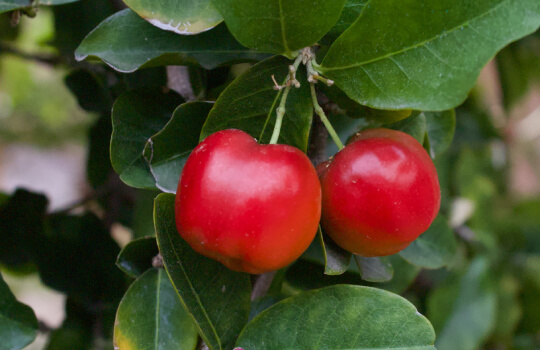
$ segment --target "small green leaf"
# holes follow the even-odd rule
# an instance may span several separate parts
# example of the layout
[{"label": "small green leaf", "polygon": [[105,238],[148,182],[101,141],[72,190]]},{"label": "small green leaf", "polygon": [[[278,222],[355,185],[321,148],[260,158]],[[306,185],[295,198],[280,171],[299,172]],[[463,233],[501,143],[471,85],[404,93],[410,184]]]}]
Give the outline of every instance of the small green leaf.
[{"label": "small green leaf", "polygon": [[393,268],[388,258],[384,257],[363,257],[358,255],[354,255],[354,258],[358,266],[359,271],[362,277],[362,279],[368,282],[386,282],[391,280],[394,274]]},{"label": "small green leaf", "polygon": [[420,144],[424,143],[427,127],[426,123],[426,119],[424,113],[418,112],[414,112],[411,116],[405,119],[392,124],[385,126],[394,130],[398,130],[406,133],[410,135],[416,139]]},{"label": "small green leaf", "polygon": [[283,55],[292,58],[296,56],[295,52],[305,47],[315,44],[337,22],[346,0],[336,0],[332,1],[316,0],[309,1],[295,0],[212,0],[213,4],[221,13],[228,27],[239,42],[246,46],[260,51]]},{"label": "small green leaf", "polygon": [[340,275],[346,272],[350,265],[352,254],[346,251],[340,247],[326,235],[324,235],[320,226],[319,227],[318,234],[312,243],[304,253],[303,252],[302,258],[325,266],[324,275]]},{"label": "small green leaf", "polygon": [[154,218],[159,248],[164,260],[165,266],[172,282],[184,305],[196,321],[200,334],[211,350],[231,349],[238,334],[248,320],[250,305],[251,284],[249,275],[230,270],[220,263],[194,252],[191,248],[180,236],[176,229],[174,209],[175,196],[171,194],[161,194],[155,199]]},{"label": "small green leaf", "polygon": [[456,115],[454,109],[442,112],[424,112],[427,128],[427,135],[429,142],[431,155],[434,156],[441,154],[449,148],[453,139],[456,126]]},{"label": "small green leaf", "polygon": [[39,5],[62,5],[78,1],[81,1],[79,0],[39,0]]},{"label": "small green leaf", "polygon": [[435,290],[428,299],[428,315],[439,335],[436,344],[438,350],[473,350],[478,348],[493,328],[496,317],[496,294],[487,259],[478,256],[470,265],[466,274],[456,283]]},{"label": "small green leaf", "polygon": [[143,151],[148,140],[168,123],[175,109],[184,100],[174,92],[165,93],[160,89],[141,89],[127,92],[123,94],[115,101],[112,112],[113,130],[111,141],[111,161],[114,168],[124,182],[133,187],[148,188],[155,188],[156,184],[148,165],[148,161],[143,156]]},{"label": "small green leaf", "polygon": [[22,349],[29,344],[36,338],[38,330],[38,322],[32,309],[28,306],[19,302],[12,293],[0,273],[0,340],[0,350],[17,350]]},{"label": "small green leaf", "polygon": [[[201,140],[213,133],[224,129],[233,128],[243,130],[256,138],[262,143],[266,143],[270,140],[276,116],[275,110],[279,104],[281,93],[273,89],[272,75],[280,83],[284,81],[289,72],[288,65],[292,63],[283,57],[275,56],[259,63],[252,67],[232,82],[222,93],[210,113],[201,133]],[[306,152],[307,148],[313,112],[309,86],[305,78],[305,70],[302,69],[296,74],[301,83],[301,88],[292,88],[287,99],[286,110],[281,131],[279,142],[289,144]]]},{"label": "small green leaf", "polygon": [[172,117],[162,130],[150,138],[146,144],[143,154],[143,158],[145,159],[155,181],[157,187],[165,191],[173,193],[176,192],[182,169],[190,153],[199,144],[199,135],[213,104],[208,102],[190,102],[181,105],[175,110]]},{"label": "small green leaf", "polygon": [[157,27],[161,29],[174,32],[178,34],[188,35],[197,34],[208,30],[214,27],[223,20],[219,12],[215,9],[210,0],[199,0],[195,1],[187,0],[162,1],[148,0],[125,0],[126,5],[128,6],[143,18]]},{"label": "small green leaf", "polygon": [[185,310],[164,269],[150,269],[139,277],[129,288],[123,298],[118,308],[114,330],[114,343],[116,349],[137,350],[166,350],[170,349],[189,350],[194,350],[197,344],[198,336],[196,328],[190,316]]},{"label": "small green leaf", "polygon": [[450,263],[452,259],[455,255],[457,250],[457,242],[454,234],[452,230],[449,226],[445,218],[439,215],[434,221],[426,232],[423,233],[406,248],[399,253],[403,258],[412,264],[421,267],[431,269],[437,269]]},{"label": "small green leaf", "polygon": [[219,26],[211,31],[194,36],[183,36],[158,29],[142,19],[133,11],[126,9],[111,16],[98,25],[80,44],[75,53],[75,57],[79,62],[89,57],[101,59],[115,69],[122,72],[132,72],[140,68],[145,67],[172,65],[200,65],[207,69],[211,69],[230,61],[260,60],[267,56],[255,52],[240,45],[232,36],[224,25]]},{"label": "small green leaf", "polygon": [[131,277],[136,278],[152,267],[152,259],[158,255],[159,251],[155,237],[143,237],[132,241],[123,248],[117,258],[116,264],[120,269]]},{"label": "small green leaf", "polygon": [[540,25],[540,2],[535,0],[444,0],[427,2],[415,0],[380,0],[367,3],[356,22],[336,40],[325,57],[320,68],[321,72],[330,78],[354,100],[361,104],[383,109],[445,110],[456,106],[463,101],[474,84],[482,68],[498,51],[511,42],[535,31]]},{"label": "small green leaf", "polygon": [[389,292],[367,287],[344,285],[339,285],[302,293],[286,299],[263,312],[249,323],[239,336],[236,346],[245,349],[269,350],[302,349],[339,349],[371,350],[375,349],[400,350],[434,350],[435,333],[428,320],[418,312],[414,306],[405,299]]}]

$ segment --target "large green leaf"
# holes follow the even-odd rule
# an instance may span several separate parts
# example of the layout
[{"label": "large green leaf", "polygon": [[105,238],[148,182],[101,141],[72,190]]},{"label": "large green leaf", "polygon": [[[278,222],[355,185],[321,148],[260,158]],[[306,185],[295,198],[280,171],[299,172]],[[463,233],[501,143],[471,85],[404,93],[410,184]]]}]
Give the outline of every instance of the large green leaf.
[{"label": "large green leaf", "polygon": [[438,333],[437,350],[473,350],[478,348],[493,327],[496,317],[496,293],[490,272],[487,259],[480,257],[474,260],[469,267],[467,273],[456,283],[435,290],[428,300],[428,315]]},{"label": "large green leaf", "polygon": [[[276,109],[279,104],[279,99],[282,94],[273,89],[272,75],[279,83],[283,82],[289,72],[288,66],[291,62],[282,57],[276,56],[256,64],[232,82],[219,97],[210,113],[201,133],[201,140],[213,133],[223,129],[234,128],[245,131],[263,143],[267,143],[271,136],[276,117]],[[305,70],[301,69],[296,75],[301,84],[300,89],[292,88],[287,99],[286,110],[281,131],[279,142],[292,145],[306,152],[308,143],[313,111],[309,85],[305,78]]]},{"label": "large green leaf", "polygon": [[195,1],[189,0],[160,1],[150,0],[125,0],[126,5],[136,12],[142,17],[160,29],[166,30],[185,35],[195,34],[209,30],[218,24],[223,20],[219,12],[215,9],[210,0],[199,0]]},{"label": "large green leaf", "polygon": [[130,287],[124,296],[117,310],[114,332],[114,338],[115,348],[134,350],[167,350],[171,349],[186,350],[194,350],[197,344],[198,336],[196,328],[191,318],[184,308],[164,269],[150,269],[138,278]]},{"label": "large green leaf", "polygon": [[75,53],[76,59],[80,61],[89,57],[101,59],[115,69],[122,72],[132,72],[142,67],[148,67],[166,65],[195,65],[199,64],[208,69],[213,68],[230,61],[258,60],[266,57],[244,47],[235,40],[224,25],[219,26],[213,30],[194,36],[183,36],[158,29],[142,19],[133,11],[126,9],[111,16],[98,25],[81,43]]},{"label": "large green leaf", "polygon": [[320,70],[330,78],[353,99],[362,104],[385,109],[396,109],[443,110],[455,107],[463,101],[474,84],[481,69],[499,50],[509,43],[534,31],[540,26],[540,2],[536,0],[435,0],[427,2],[416,0],[381,0],[368,2],[357,21],[337,39],[324,59]]},{"label": "large green leaf", "polygon": [[404,298],[388,292],[368,287],[340,285],[302,293],[286,299],[263,312],[249,323],[240,335],[236,346],[246,349],[268,350],[319,349],[392,350],[434,350],[435,333],[428,320],[417,311],[415,307]]},{"label": "large green leaf", "polygon": [[38,327],[38,322],[32,309],[28,306],[17,301],[4,280],[0,273],[0,340],[0,350],[17,350],[22,349],[33,341],[37,335]]},{"label": "large green leaf", "polygon": [[336,0],[332,1],[318,0],[307,1],[295,0],[212,0],[214,5],[221,13],[227,25],[235,37],[244,45],[260,51],[284,55],[290,58],[295,57],[295,52],[305,47],[315,44],[338,20],[346,0]]},{"label": "large green leaf", "polygon": [[168,192],[176,192],[182,168],[186,161],[191,151],[196,147],[199,142],[199,135],[210,110],[213,106],[213,103],[203,102],[190,102],[181,105],[175,110],[171,119],[160,132],[151,137],[146,144],[143,155],[154,178],[157,187]]},{"label": "large green leaf", "polygon": [[169,121],[175,109],[184,100],[174,92],[165,93],[160,89],[141,89],[127,92],[123,94],[116,100],[112,110],[113,130],[111,141],[111,161],[114,168],[124,182],[131,186],[145,188],[154,188],[156,184],[148,165],[148,160],[143,157],[143,152],[146,144],[151,137],[162,129]]},{"label": "large green leaf", "polygon": [[403,258],[412,264],[421,267],[435,269],[442,267],[450,263],[456,252],[457,248],[457,242],[453,232],[449,226],[446,219],[442,216],[438,216],[431,225],[427,231],[422,234],[405,249],[399,253]]},{"label": "large green leaf", "polygon": [[196,321],[200,334],[211,350],[231,349],[237,336],[248,320],[250,305],[251,284],[249,275],[230,270],[223,265],[213,260],[198,254],[182,239],[176,229],[174,212],[175,198],[173,194],[161,194],[155,199],[154,218],[159,248],[164,260],[165,266],[170,278],[184,305]]}]

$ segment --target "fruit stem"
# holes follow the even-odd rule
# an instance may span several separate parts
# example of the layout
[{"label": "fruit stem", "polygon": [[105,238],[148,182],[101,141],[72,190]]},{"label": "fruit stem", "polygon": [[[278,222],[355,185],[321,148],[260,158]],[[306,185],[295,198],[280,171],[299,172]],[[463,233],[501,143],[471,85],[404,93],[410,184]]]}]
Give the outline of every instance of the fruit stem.
[{"label": "fruit stem", "polygon": [[270,144],[277,144],[277,142],[279,138],[283,119],[285,112],[285,106],[288,94],[291,88],[291,86],[287,86],[284,90],[281,99],[280,104],[276,110],[277,115],[276,117],[276,121],[271,139],[269,143]]},{"label": "fruit stem", "polygon": [[[283,94],[281,97],[280,103],[276,111],[276,120],[274,128],[271,139],[269,144],[276,144],[279,138],[283,120],[286,111],[285,107],[287,98],[292,86],[299,88],[300,84],[296,79],[296,72],[299,66],[303,59],[303,55],[299,55],[296,59],[293,64],[289,66],[289,73],[285,84],[281,86],[276,84],[273,89],[280,90],[284,88]],[[275,79],[273,76],[272,78],[275,83]]]},{"label": "fruit stem", "polygon": [[323,109],[320,106],[317,99],[314,81],[310,85],[311,93],[314,109],[317,115],[318,115],[328,131],[329,134],[333,140],[336,145],[338,146],[339,150],[343,150],[344,146],[340,139],[335,130],[326,116]]}]

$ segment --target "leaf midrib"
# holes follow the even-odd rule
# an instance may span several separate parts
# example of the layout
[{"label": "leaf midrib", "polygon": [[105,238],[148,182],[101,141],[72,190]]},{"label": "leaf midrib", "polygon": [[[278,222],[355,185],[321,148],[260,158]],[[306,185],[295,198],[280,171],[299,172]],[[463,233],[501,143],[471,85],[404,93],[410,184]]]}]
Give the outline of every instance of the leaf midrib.
[{"label": "leaf midrib", "polygon": [[[408,51],[413,50],[419,47],[424,46],[428,43],[432,42],[458,30],[463,27],[469,26],[472,22],[482,18],[497,10],[500,7],[507,4],[511,0],[502,0],[501,2],[481,15],[472,18],[465,22],[439,34],[431,38],[425,40],[421,42],[408,47],[406,47],[398,51],[389,53],[385,55],[371,59],[366,61],[360,62],[345,66],[335,67],[330,67],[328,68],[324,67],[324,60],[321,66],[321,68],[324,72],[336,70],[344,70],[359,67],[389,58]],[[363,14],[362,12],[357,21],[360,21]],[[365,11],[366,6],[363,11]]]},{"label": "leaf midrib", "polygon": [[[181,259],[175,248],[172,240],[170,236],[167,231],[166,235],[170,245],[172,251],[176,258],[179,263],[180,268],[185,278],[188,283],[189,287],[197,301],[200,308],[210,327],[213,332],[215,337],[215,341],[216,341],[220,349],[222,348],[217,331],[214,326],[210,318],[205,309],[202,305],[202,303],[185,270]],[[195,322],[196,326],[201,330],[201,335],[208,343],[208,338],[205,332],[200,328],[199,322]],[[178,294],[180,294],[175,285],[174,287]],[[184,300],[180,297],[181,301],[185,304]]]}]

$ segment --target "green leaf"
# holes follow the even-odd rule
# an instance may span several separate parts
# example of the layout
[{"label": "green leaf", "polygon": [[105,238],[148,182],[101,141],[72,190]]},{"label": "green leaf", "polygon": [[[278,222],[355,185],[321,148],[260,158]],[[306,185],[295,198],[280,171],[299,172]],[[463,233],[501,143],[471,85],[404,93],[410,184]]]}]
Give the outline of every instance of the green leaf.
[{"label": "green leaf", "polygon": [[195,320],[200,334],[211,350],[231,349],[238,334],[248,320],[250,305],[251,284],[249,275],[230,270],[220,263],[194,252],[191,248],[180,236],[176,229],[174,212],[175,196],[171,194],[161,194],[155,199],[154,218],[159,248],[168,274],[185,307]]},{"label": "green leaf", "polygon": [[[68,297],[65,303],[65,313],[66,315],[61,327],[56,329],[50,333],[49,340],[45,350],[65,350],[69,349],[86,350],[90,350],[92,346],[94,331],[94,324],[99,323],[104,328],[104,313],[105,305],[102,304],[101,309],[100,316],[96,315],[95,311],[90,308],[85,308],[81,305],[75,302],[72,298]],[[113,328],[111,324],[111,333]],[[113,322],[114,320],[114,313],[113,316]],[[116,312],[116,306],[114,310]]]},{"label": "green leaf", "polygon": [[286,299],[263,312],[249,323],[239,336],[236,346],[244,349],[271,350],[310,349],[341,349],[434,350],[435,333],[428,320],[417,311],[415,307],[404,298],[388,292],[368,287],[340,285],[302,293]]},{"label": "green leaf", "polygon": [[493,328],[496,317],[496,294],[490,271],[490,267],[486,258],[478,257],[471,263],[466,274],[457,283],[435,290],[428,300],[428,318],[432,321],[438,335],[436,345],[438,350],[473,350],[478,348]]},{"label": "green leaf", "polygon": [[382,0],[368,2],[357,21],[336,40],[325,57],[320,68],[321,72],[330,78],[356,102],[378,108],[387,109],[445,110],[455,107],[463,101],[474,84],[482,68],[498,51],[511,42],[535,31],[540,25],[540,3],[536,0],[444,0],[426,2],[415,0]]},{"label": "green leaf", "polygon": [[143,158],[145,159],[155,181],[156,187],[168,192],[175,193],[177,188],[182,169],[190,153],[199,144],[199,135],[210,111],[214,103],[204,102],[190,102],[181,105],[175,110],[171,119],[160,132],[151,137],[146,144],[143,154]]},{"label": "green leaf", "polygon": [[0,343],[0,350],[17,350],[22,349],[36,338],[38,329],[38,322],[32,309],[28,306],[17,301],[4,280],[0,273],[0,339],[3,339]]},{"label": "green leaf", "polygon": [[332,1],[316,0],[309,1],[295,0],[212,0],[213,4],[221,13],[228,27],[239,42],[246,46],[260,51],[283,55],[292,58],[296,56],[296,51],[316,43],[338,20],[346,0],[336,0]]},{"label": "green leaf", "polygon": [[454,109],[442,112],[424,112],[427,128],[427,135],[430,147],[430,153],[432,157],[441,154],[449,148],[452,142],[454,136],[456,125],[456,115]]},{"label": "green leaf", "polygon": [[329,45],[335,41],[343,32],[355,22],[361,13],[368,0],[347,0],[347,1],[341,13],[341,15],[338,21],[324,37],[320,40],[320,44]]},{"label": "green leaf", "polygon": [[394,271],[393,277],[389,282],[378,283],[374,286],[397,294],[401,294],[406,291],[418,275],[421,269],[418,267],[411,264],[405,260],[398,254],[395,254],[388,257],[388,259]]},{"label": "green leaf", "polygon": [[457,248],[457,242],[454,234],[452,230],[449,226],[445,218],[439,215],[434,221],[426,232],[423,233],[406,248],[399,253],[403,258],[412,264],[421,267],[431,269],[436,269],[448,265],[456,254]]},{"label": "green leaf", "polygon": [[[232,128],[243,130],[256,138],[262,143],[268,143],[272,133],[276,115],[275,110],[279,104],[281,93],[273,89],[272,75],[279,82],[283,82],[289,73],[288,65],[292,63],[283,57],[275,56],[255,65],[238,77],[225,89],[216,102],[214,107],[211,111],[201,133],[201,140],[215,132],[225,129]],[[305,78],[305,69],[300,69],[297,76],[301,83],[301,88],[292,88],[287,99],[286,110],[280,135],[279,143],[285,143],[297,147],[305,152],[307,148],[313,112],[312,104],[309,86]]]},{"label": "green leaf", "polygon": [[136,278],[152,267],[152,259],[158,255],[159,251],[155,237],[144,237],[132,241],[123,248],[117,258],[116,264],[120,269],[131,277]]},{"label": "green leaf", "polygon": [[22,8],[27,7],[31,5],[31,2],[28,0],[0,0],[0,13],[6,12]]},{"label": "green leaf", "polygon": [[334,103],[338,105],[339,109],[336,114],[344,114],[351,118],[364,118],[374,123],[388,124],[397,122],[411,116],[412,110],[387,110],[375,109],[364,106],[351,99],[342,91],[333,84],[330,88],[324,84],[319,84],[318,88],[323,91],[326,96]]},{"label": "green leaf", "polygon": [[139,15],[155,26],[161,29],[174,32],[178,34],[191,35],[206,31],[214,27],[223,20],[219,12],[215,9],[210,0],[199,0],[195,1],[187,0],[163,1],[145,0],[125,0],[126,5],[128,6]]},{"label": "green leaf", "polygon": [[104,227],[102,222],[93,214],[87,213],[81,216],[73,216],[61,214],[49,215],[48,220],[47,234],[40,244],[36,265],[37,264],[42,282],[52,288],[67,294],[76,302],[83,305],[92,305],[97,302],[103,303],[119,301],[123,293],[126,282],[124,275],[114,264],[120,250],[117,244],[112,238],[109,231]]},{"label": "green leaf", "polygon": [[162,89],[143,89],[130,91],[123,94],[115,101],[112,112],[113,130],[111,141],[111,161],[114,168],[124,182],[132,187],[155,188],[156,184],[148,165],[148,161],[143,156],[143,151],[149,139],[163,128],[169,121],[175,109],[184,100],[174,92],[163,93]]},{"label": "green leaf", "polygon": [[197,330],[191,318],[184,308],[164,269],[150,269],[138,278],[130,287],[124,296],[118,308],[114,330],[114,338],[115,348],[134,350],[142,349],[147,350],[166,350],[170,349],[189,350],[194,350],[197,344],[198,338]]},{"label": "green leaf", "polygon": [[0,209],[0,263],[8,268],[15,269],[23,268],[35,262],[36,252],[43,250],[40,246],[40,240],[43,235],[43,222],[47,208],[48,202],[45,196],[19,189],[9,198],[5,200],[4,204]]},{"label": "green leaf", "polygon": [[167,65],[200,65],[205,68],[210,69],[231,61],[259,60],[267,57],[244,47],[235,41],[224,25],[219,26],[213,30],[194,36],[183,36],[158,29],[142,19],[131,10],[126,9],[111,16],[98,25],[80,44],[75,53],[75,58],[80,62],[88,57],[99,58],[116,70],[123,72],[132,72],[140,68]]},{"label": "green leaf", "polygon": [[326,235],[323,234],[321,226],[319,227],[318,234],[312,243],[304,253],[303,252],[302,258],[325,266],[324,273],[326,275],[340,275],[346,272],[350,265],[352,254],[346,251],[340,247]]},{"label": "green leaf", "polygon": [[358,268],[363,280],[370,282],[386,282],[391,280],[394,274],[394,270],[388,258],[384,257],[363,257],[358,255],[354,255],[354,258],[357,264]]},{"label": "green leaf", "polygon": [[78,69],[73,71],[64,78],[65,83],[72,93],[76,97],[79,104],[85,111],[100,113],[107,113],[109,112],[113,102],[107,90],[106,84],[95,74],[88,70]]},{"label": "green leaf", "polygon": [[414,112],[409,118],[402,120],[392,124],[385,126],[394,130],[398,130],[406,133],[410,135],[416,139],[421,145],[422,143],[423,145],[427,129],[426,118],[424,113],[418,112]]}]

